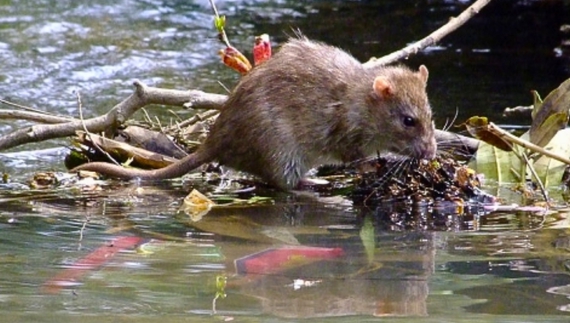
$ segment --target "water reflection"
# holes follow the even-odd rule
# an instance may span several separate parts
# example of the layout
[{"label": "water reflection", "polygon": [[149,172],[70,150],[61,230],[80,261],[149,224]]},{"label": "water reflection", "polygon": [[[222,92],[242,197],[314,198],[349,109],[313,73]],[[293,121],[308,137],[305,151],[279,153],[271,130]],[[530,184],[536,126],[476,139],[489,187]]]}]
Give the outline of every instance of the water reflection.
[{"label": "water reflection", "polygon": [[[176,213],[185,190],[184,186],[148,187],[141,191],[127,185],[116,186],[114,196],[60,196],[31,201],[13,199],[2,204],[1,218],[3,234],[0,245],[2,274],[0,311],[9,315],[14,307],[30,312],[57,310],[80,315],[105,313],[148,315],[165,311],[195,315],[212,315],[218,277],[226,277],[227,284],[222,291],[228,296],[216,300],[216,315],[227,317],[258,315],[287,318],[335,317],[348,315],[429,317],[446,311],[442,304],[451,301],[457,303],[456,310],[493,314],[560,314],[566,307],[567,271],[566,240],[559,230],[504,229],[489,213],[489,221],[472,234],[455,234],[456,227],[447,232],[389,227],[390,218],[381,218],[379,210],[356,208],[347,203],[324,203],[302,196],[278,195],[274,205],[215,209],[197,223],[184,214]],[[46,282],[121,236],[139,237],[146,242],[136,251],[128,248],[104,261],[99,268],[91,268],[55,295],[36,295]],[[291,256],[274,267],[265,266],[265,271],[237,271],[235,261],[244,258],[255,259],[259,253],[291,247],[309,246],[323,250],[343,250],[333,257]],[[521,310],[518,301],[500,296],[507,293],[517,295],[515,299],[530,303]],[[266,265],[276,261],[270,257],[261,262]],[[505,221],[516,222],[514,217],[503,217]]]}]

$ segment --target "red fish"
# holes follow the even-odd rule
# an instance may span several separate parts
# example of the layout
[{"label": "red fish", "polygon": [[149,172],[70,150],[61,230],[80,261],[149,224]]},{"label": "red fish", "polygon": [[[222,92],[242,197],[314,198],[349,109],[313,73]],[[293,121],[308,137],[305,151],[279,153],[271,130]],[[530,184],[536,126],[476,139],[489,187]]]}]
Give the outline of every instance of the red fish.
[{"label": "red fish", "polygon": [[110,243],[97,249],[61,272],[46,282],[42,287],[42,291],[52,294],[58,293],[63,287],[69,286],[75,284],[79,279],[90,271],[101,267],[116,255],[120,251],[133,248],[141,244],[145,239],[139,237],[126,236],[122,237],[118,237]]},{"label": "red fish", "polygon": [[234,260],[237,274],[265,274],[278,272],[287,269],[306,264],[315,261],[340,257],[345,253],[342,248],[327,248],[300,246],[292,247],[272,248]]}]

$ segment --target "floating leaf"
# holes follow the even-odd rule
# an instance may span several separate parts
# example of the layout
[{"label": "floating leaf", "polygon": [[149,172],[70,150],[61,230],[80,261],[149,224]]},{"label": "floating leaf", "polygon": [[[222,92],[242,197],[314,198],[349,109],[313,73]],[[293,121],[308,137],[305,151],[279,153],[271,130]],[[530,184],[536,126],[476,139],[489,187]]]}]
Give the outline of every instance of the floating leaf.
[{"label": "floating leaf", "polygon": [[189,195],[184,198],[183,204],[181,208],[186,214],[188,214],[193,221],[197,221],[201,220],[203,216],[209,212],[212,207],[216,204],[194,188]]},{"label": "floating leaf", "polygon": [[219,54],[224,64],[230,67],[238,72],[243,75],[250,71],[252,67],[249,61],[243,54],[233,47],[228,47],[224,50],[219,50]]},{"label": "floating leaf", "polygon": [[488,130],[489,121],[486,117],[475,116],[468,119],[464,124],[468,132],[474,137],[493,146],[505,151],[512,151],[512,147],[510,143],[506,142],[505,140],[498,136]]},{"label": "floating leaf", "polygon": [[[554,136],[558,130],[563,129],[566,125],[568,121],[568,116],[570,105],[570,79],[568,79],[557,88],[549,93],[547,97],[541,102],[540,97],[536,91],[533,91],[535,106],[533,112],[533,120],[530,131],[530,142],[542,147],[548,143]],[[552,116],[557,115],[556,118]]]},{"label": "floating leaf", "polygon": [[262,35],[255,37],[255,42],[253,50],[254,65],[256,66],[262,63],[271,57],[272,54],[271,49],[271,45],[270,40],[268,34],[262,34]]},{"label": "floating leaf", "polygon": [[227,276],[222,274],[223,275],[217,275],[216,278],[216,292],[215,297],[218,298],[222,298],[222,299],[226,297],[225,289],[227,284]]}]

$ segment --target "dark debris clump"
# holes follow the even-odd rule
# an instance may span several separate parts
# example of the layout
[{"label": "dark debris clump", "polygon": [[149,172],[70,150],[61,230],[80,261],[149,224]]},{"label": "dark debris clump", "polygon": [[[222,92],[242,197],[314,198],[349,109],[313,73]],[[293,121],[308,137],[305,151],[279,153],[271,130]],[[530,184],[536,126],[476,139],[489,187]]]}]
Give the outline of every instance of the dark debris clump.
[{"label": "dark debris clump", "polygon": [[432,161],[420,160],[406,161],[382,158],[378,158],[375,171],[363,174],[362,179],[356,186],[352,194],[353,199],[356,203],[374,206],[385,202],[406,200],[415,204],[430,205],[440,201],[448,201],[457,203],[462,205],[467,202],[493,202],[493,197],[479,190],[480,184],[478,178],[473,170],[451,158],[438,158]]}]

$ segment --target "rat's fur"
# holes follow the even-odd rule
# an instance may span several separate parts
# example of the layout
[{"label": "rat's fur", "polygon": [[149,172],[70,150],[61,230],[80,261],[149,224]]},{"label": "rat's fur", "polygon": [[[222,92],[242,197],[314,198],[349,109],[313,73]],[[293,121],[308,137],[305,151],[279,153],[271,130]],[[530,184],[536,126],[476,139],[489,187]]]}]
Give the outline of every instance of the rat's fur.
[{"label": "rat's fur", "polygon": [[436,149],[431,111],[425,89],[429,71],[422,65],[417,73],[401,66],[366,69],[352,56],[338,48],[301,38],[289,40],[276,55],[245,75],[230,95],[206,140],[196,152],[165,168],[154,170],[127,169],[107,163],[87,163],[72,170],[91,170],[113,177],[151,179],[163,179],[179,177],[207,162],[216,161],[223,165],[253,174],[282,189],[293,189],[309,169],[323,163],[337,161],[348,162],[364,158],[377,152],[392,152],[417,158],[434,158]]}]

